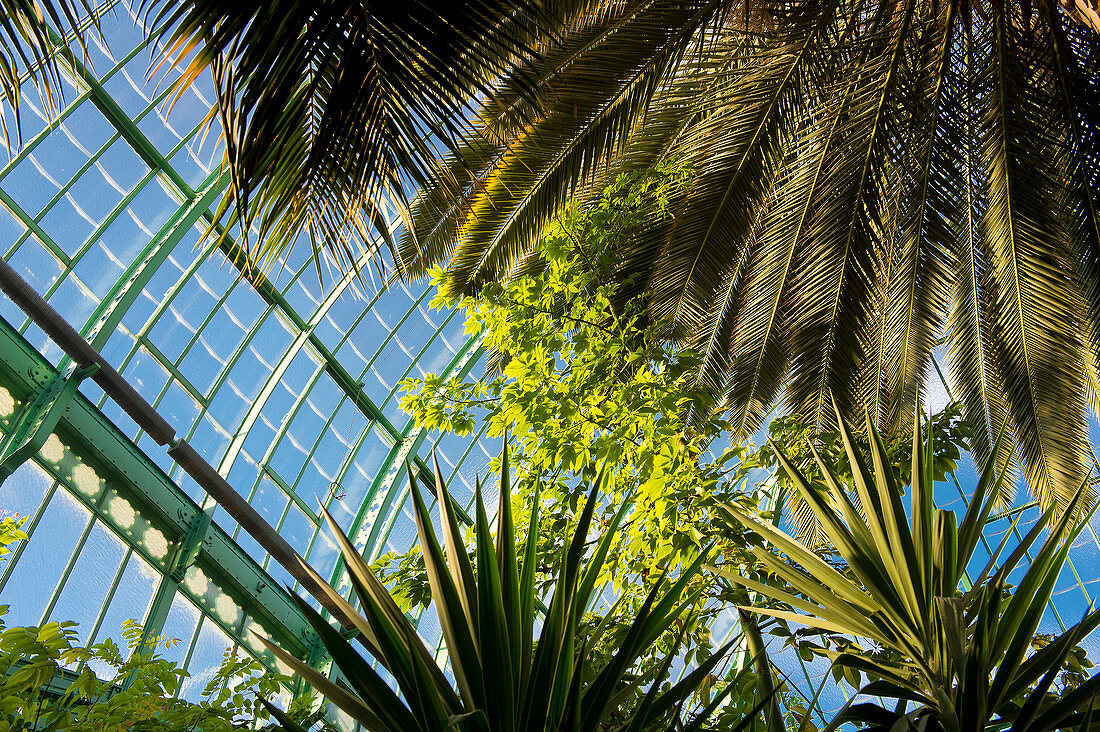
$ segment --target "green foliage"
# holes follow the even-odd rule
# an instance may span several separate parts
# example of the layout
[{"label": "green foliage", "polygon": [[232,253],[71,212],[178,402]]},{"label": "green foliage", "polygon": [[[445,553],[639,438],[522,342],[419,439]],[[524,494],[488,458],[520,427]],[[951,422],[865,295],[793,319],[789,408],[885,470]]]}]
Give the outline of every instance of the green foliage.
[{"label": "green foliage", "polygon": [[[11,627],[0,630],[0,730],[64,730],[71,732],[118,730],[160,730],[164,732],[226,732],[269,718],[260,699],[277,695],[290,678],[270,672],[255,660],[239,657],[230,649],[202,692],[198,704],[173,698],[189,673],[157,654],[157,648],[169,648],[179,641],[165,637],[145,637],[141,625],[131,620],[123,624],[124,649],[110,639],[86,648],[77,643],[75,622],[51,622],[39,627]],[[308,701],[301,701],[290,712],[299,719],[309,719]],[[107,671],[102,679],[92,667]]]},{"label": "green foliage", "polygon": [[4,560],[11,551],[10,546],[18,541],[25,540],[28,536],[21,530],[28,517],[13,516],[4,516],[0,521],[0,560]]},{"label": "green foliage", "polygon": [[[608,659],[591,652],[595,645],[585,641],[578,628],[612,552],[627,506],[619,506],[608,523],[597,527],[593,521],[609,473],[599,472],[565,548],[554,558],[555,586],[547,598],[538,591],[535,578],[539,556],[536,533],[542,500],[536,483],[526,538],[518,547],[509,492],[511,485],[506,450],[502,455],[495,539],[479,485],[476,491],[475,562],[471,562],[438,469],[434,478],[442,535],[439,539],[411,468],[410,492],[433,599],[447,650],[454,684],[441,670],[411,624],[334,521],[325,514],[341,548],[362,616],[334,589],[328,593],[352,618],[364,647],[395,680],[400,697],[348,641],[300,597],[297,602],[318,633],[347,684],[340,686],[273,645],[269,646],[335,705],[375,732],[426,730],[567,730],[577,732],[602,730],[697,729],[726,696],[718,693],[695,714],[684,713],[684,703],[707,681],[729,646],[701,663],[675,684],[652,683],[646,691],[631,671],[639,656],[682,619],[702,590],[691,586],[706,554],[646,582],[646,597]],[[663,678],[677,655],[678,644],[663,653]]]},{"label": "green foliage", "polygon": [[626,265],[614,274],[647,289],[652,312],[676,325],[670,335],[702,352],[699,374],[729,409],[737,440],[750,437],[775,405],[806,416],[821,430],[832,429],[831,396],[849,417],[870,404],[881,429],[906,435],[937,349],[949,351],[954,384],[976,431],[974,449],[983,460],[1006,415],[1032,491],[1044,506],[1064,507],[1088,471],[1088,409],[1096,410],[1097,346],[1100,341],[1100,171],[1095,158],[1100,122],[1100,55],[1096,52],[1100,19],[1094,0],[977,2],[826,0],[743,2],[736,0],[603,0],[587,3],[581,18],[567,18],[539,67],[544,103],[531,121],[513,121],[530,68],[519,66],[484,102],[467,146],[449,156],[417,200],[401,248],[402,262],[415,274],[442,263],[450,289],[469,293],[512,275],[558,210],[597,191],[611,177],[675,155],[697,170],[697,180],[672,199],[673,220],[648,222],[622,247]]},{"label": "green foliage", "polygon": [[[727,517],[761,537],[752,555],[782,582],[767,583],[743,576],[731,565],[714,571],[772,601],[745,610],[806,626],[833,638],[834,649],[820,649],[861,692],[834,720],[831,727],[850,722],[872,729],[979,730],[1011,726],[1013,731],[1088,728],[1091,706],[1100,690],[1100,675],[1085,678],[1086,660],[1076,644],[1100,624],[1100,611],[1089,612],[1079,623],[1054,639],[1037,638],[1036,632],[1070,548],[1092,513],[1082,509],[1086,485],[1082,485],[1062,518],[1048,532],[1053,506],[1002,560],[1011,531],[964,592],[961,586],[1006,475],[991,458],[985,465],[964,516],[933,507],[932,490],[936,469],[933,453],[916,424],[911,449],[910,518],[906,515],[896,469],[892,471],[888,449],[868,418],[866,428],[872,437],[866,457],[842,419],[840,432],[851,482],[845,486],[823,458],[817,464],[829,491],[819,492],[779,448],[775,455],[844,563],[838,567],[738,506],[728,507]],[[1029,560],[1013,592],[1006,581],[1025,559]],[[900,703],[883,707],[867,698],[891,697]],[[860,509],[848,495],[849,487],[858,497]],[[1045,530],[1048,538],[1035,548]]]},{"label": "green foliage", "polygon": [[[576,522],[583,495],[577,482],[593,480],[592,465],[604,465],[606,500],[597,507],[596,522],[605,527],[620,506],[632,506],[597,584],[611,583],[615,596],[623,596],[620,613],[625,618],[644,601],[644,579],[669,567],[692,563],[706,543],[706,507],[699,494],[717,491],[722,463],[700,460],[726,424],[710,415],[709,401],[694,380],[695,355],[670,349],[659,337],[662,325],[650,321],[643,300],[633,296],[630,286],[608,287],[603,276],[621,265],[615,254],[641,219],[667,216],[669,196],[692,183],[691,172],[671,162],[647,173],[617,178],[592,206],[568,208],[549,228],[520,276],[487,286],[478,298],[463,298],[468,333],[481,333],[488,348],[497,354],[497,368],[479,380],[444,379],[435,375],[403,382],[402,405],[422,427],[464,435],[484,420],[489,437],[511,436],[516,479],[511,508],[526,517],[536,484],[548,509],[541,512],[536,532],[542,579],[551,580],[550,559],[558,555]],[[376,565],[405,609],[428,603],[422,559],[416,549],[403,556],[386,555]],[[701,602],[688,616],[690,644],[705,653],[709,645]],[[434,305],[452,304],[440,294]]]}]

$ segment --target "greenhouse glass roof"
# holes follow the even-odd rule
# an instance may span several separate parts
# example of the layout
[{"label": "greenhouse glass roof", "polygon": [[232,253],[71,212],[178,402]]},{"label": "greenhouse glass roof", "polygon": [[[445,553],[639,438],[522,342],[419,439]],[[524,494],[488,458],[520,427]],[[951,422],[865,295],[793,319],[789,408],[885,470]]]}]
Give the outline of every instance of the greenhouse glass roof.
[{"label": "greenhouse glass roof", "polygon": [[[102,17],[103,41],[90,32],[89,55],[64,62],[65,96],[51,124],[35,92],[24,94],[21,146],[0,172],[0,220],[4,259],[145,398],[321,576],[340,584],[336,548],[318,529],[318,505],[324,505],[371,557],[410,546],[416,532],[405,502],[409,485],[397,473],[406,458],[422,463],[434,451],[460,505],[471,500],[473,476],[489,459],[477,436],[436,441],[413,426],[398,405],[397,382],[426,373],[468,373],[479,359],[478,343],[466,335],[460,314],[429,309],[427,289],[399,283],[387,288],[369,266],[361,279],[325,273],[323,287],[306,247],[298,247],[267,276],[244,276],[233,264],[236,242],[201,240],[225,180],[219,177],[220,139],[216,128],[204,134],[204,117],[210,108],[210,87],[199,82],[169,108],[165,103],[172,75],[167,65],[150,74],[155,55],[133,10],[119,2]],[[303,655],[313,642],[280,586],[294,580],[222,510],[212,509],[212,530],[201,529],[203,509],[214,505],[199,485],[90,379],[85,379],[48,442],[0,486],[0,509],[29,517],[30,539],[13,554],[0,574],[0,599],[11,604],[7,624],[35,624],[50,619],[77,620],[83,641],[115,637],[126,618],[144,620],[148,630],[183,639],[173,651],[202,686],[202,672],[216,666],[225,647],[239,642],[258,652],[249,630],[294,637]],[[13,301],[0,299],[1,413],[10,432],[22,405],[73,373],[71,361]],[[174,562],[171,553],[190,533],[200,547],[192,564]]]},{"label": "greenhouse glass roof", "polygon": [[[204,128],[212,97],[209,83],[198,83],[168,108],[172,69],[158,65],[136,13],[126,3],[110,0],[101,8],[103,40],[90,32],[87,58],[77,50],[62,60],[66,93],[51,119],[35,92],[23,96],[21,141],[0,171],[0,239],[3,259],[43,297],[270,526],[326,580],[343,585],[336,549],[319,526],[318,505],[325,507],[371,559],[408,548],[416,539],[405,480],[397,473],[407,458],[424,471],[434,452],[459,507],[469,506],[475,474],[485,471],[493,447],[481,435],[436,437],[417,429],[398,405],[398,382],[428,373],[465,375],[478,367],[482,351],[456,311],[431,310],[427,287],[396,283],[386,289],[369,258],[387,256],[382,246],[364,256],[362,279],[326,271],[322,286],[307,246],[296,247],[268,275],[241,273],[236,239],[202,239],[223,187],[219,131]],[[303,658],[318,659],[316,640],[282,586],[296,582],[178,463],[7,297],[0,300],[0,426],[8,447],[29,435],[31,460],[9,462],[15,471],[0,484],[0,510],[28,517],[28,538],[0,568],[0,602],[10,604],[7,625],[75,619],[83,642],[119,637],[124,619],[139,619],[149,632],[182,639],[167,655],[193,674],[180,693],[194,698],[229,647],[239,646],[277,668],[251,633],[272,637]],[[1076,619],[1097,593],[1100,545],[1094,532],[1086,532],[1074,555],[1075,569],[1061,578],[1048,630]],[[441,634],[430,612],[419,629],[437,645]],[[793,660],[789,668],[811,676],[825,672]],[[1100,643],[1087,640],[1093,659],[1100,657]]]}]

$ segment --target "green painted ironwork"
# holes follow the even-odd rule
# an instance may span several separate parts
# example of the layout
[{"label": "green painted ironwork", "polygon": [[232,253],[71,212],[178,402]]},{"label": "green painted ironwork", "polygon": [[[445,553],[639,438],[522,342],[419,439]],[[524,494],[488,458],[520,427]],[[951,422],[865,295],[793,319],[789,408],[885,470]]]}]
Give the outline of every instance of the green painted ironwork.
[{"label": "green painted ironwork", "polygon": [[[72,466],[58,465],[43,461],[43,466],[104,523],[166,576],[179,569],[179,560],[169,560],[169,546],[182,546],[182,558],[194,551],[190,566],[200,566],[235,603],[287,648],[304,657],[310,652],[317,638],[289,596],[216,525],[205,529],[202,540],[195,543],[194,526],[202,521],[203,511],[187,496],[92,404],[77,393],[66,406],[54,430],[81,463],[91,465],[103,482],[91,494],[72,485]],[[0,321],[0,384],[20,402],[27,401],[58,374],[7,322]],[[144,534],[138,536],[132,525],[127,526],[112,513],[111,506],[118,498],[128,503],[167,543],[162,547],[153,546]],[[223,629],[240,644],[256,649],[256,642],[232,624],[224,622]],[[203,597],[192,597],[201,608],[209,601]],[[147,620],[147,628],[154,633],[160,629]],[[211,617],[217,620],[217,607],[210,607]]]},{"label": "green painted ironwork", "polygon": [[39,451],[53,432],[83,379],[99,370],[97,365],[93,364],[82,369],[75,369],[67,377],[59,373],[51,375],[44,371],[37,371],[32,375],[44,382],[32,399],[28,400],[5,435],[0,447],[0,484],[26,461]]}]

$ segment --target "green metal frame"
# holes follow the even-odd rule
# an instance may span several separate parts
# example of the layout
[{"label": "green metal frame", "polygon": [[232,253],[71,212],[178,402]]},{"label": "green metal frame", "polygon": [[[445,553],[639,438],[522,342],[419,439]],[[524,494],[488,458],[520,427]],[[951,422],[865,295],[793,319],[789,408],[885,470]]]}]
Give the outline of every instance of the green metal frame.
[{"label": "green metal frame", "polygon": [[[317,642],[315,634],[290,597],[221,529],[208,523],[207,516],[146,455],[82,395],[75,394],[56,423],[55,432],[79,461],[93,466],[106,485],[93,497],[71,487],[71,468],[42,461],[41,466],[67,487],[72,495],[164,575],[161,584],[178,590],[180,571],[191,565],[200,567],[246,614],[237,625],[221,623],[223,630],[239,644],[256,651],[258,644],[243,631],[246,617],[255,620],[287,649],[303,658],[309,656]],[[59,374],[8,324],[0,319],[0,384],[20,402],[29,402]],[[121,496],[172,544],[167,556],[159,556],[127,527],[120,524],[105,507],[113,496]],[[161,597],[145,622],[149,630],[159,632],[157,614],[166,614],[171,597]],[[201,607],[206,606],[210,616],[218,621],[217,608],[210,607],[204,598],[191,597]]]},{"label": "green metal frame", "polygon": [[[142,350],[147,351],[167,375],[150,400],[155,409],[165,404],[174,382],[197,407],[193,422],[171,425],[188,441],[209,423],[226,435],[227,449],[214,457],[224,477],[242,456],[243,437],[265,412],[285,370],[305,356],[316,365],[264,454],[248,456],[257,466],[255,481],[236,486],[252,500],[266,475],[289,498],[271,522],[279,531],[295,505],[312,525],[304,556],[312,555],[322,532],[316,508],[303,493],[308,465],[321,451],[338,414],[359,414],[364,422],[346,436],[351,447],[338,465],[332,482],[340,485],[359,464],[360,450],[383,448],[385,456],[353,518],[351,533],[376,544],[367,551],[374,557],[389,538],[408,492],[404,481],[395,482],[398,466],[408,458],[425,480],[430,470],[420,453],[427,437],[408,420],[396,424],[390,415],[398,386],[387,379],[383,397],[373,398],[367,385],[373,370],[396,344],[409,355],[401,379],[428,358],[436,358],[446,336],[451,357],[445,374],[464,377],[482,355],[477,338],[454,339],[457,310],[428,317],[425,305],[428,289],[415,293],[395,312],[378,289],[349,320],[345,296],[358,282],[349,274],[325,289],[316,308],[295,309],[289,290],[313,269],[308,261],[275,282],[245,265],[247,256],[235,238],[220,229],[190,256],[181,278],[166,291],[143,324],[126,317],[158,271],[180,250],[182,241],[213,225],[212,210],[228,181],[216,168],[200,183],[190,185],[170,161],[197,138],[202,125],[183,130],[162,151],[138,127],[169,96],[168,84],[146,97],[148,103],[132,118],[104,87],[149,45],[146,39],[97,76],[66,48],[56,55],[77,88],[53,123],[36,132],[0,172],[0,204],[24,230],[1,254],[11,259],[34,237],[61,263],[57,277],[40,292],[48,300],[72,282],[92,299],[91,313],[72,325],[99,351],[117,332],[127,338],[122,357],[111,362],[123,376]],[[258,646],[246,630],[254,617],[269,634],[314,661],[322,661],[313,638],[287,596],[266,570],[271,556],[249,556],[238,544],[240,527],[225,530],[179,488],[180,466],[160,461],[161,469],[137,447],[141,430],[124,437],[104,414],[106,395],[93,405],[60,378],[73,370],[65,358],[48,364],[24,338],[30,321],[0,327],[0,357],[6,365],[33,357],[49,376],[29,382],[5,366],[0,381],[20,398],[33,441],[26,441],[12,464],[33,453],[52,430],[39,417],[57,418],[56,433],[97,470],[120,496],[141,509],[172,544],[167,556],[158,557],[111,518],[106,491],[93,501],[65,486],[126,544],[126,553],[90,632],[98,634],[131,555],[136,553],[161,572],[144,625],[148,634],[159,634],[176,597],[185,596],[235,642],[258,654]],[[67,179],[59,179],[45,206],[33,215],[4,190],[4,178],[28,160],[83,105],[91,105],[109,125]],[[120,142],[130,146],[148,169],[106,211],[93,211],[95,222],[83,242],[70,242],[49,227],[52,207],[78,191],[76,185]],[[93,254],[93,244],[127,213],[147,186],[159,184],[177,206],[125,264],[104,295],[80,281],[90,270],[77,268]],[[239,287],[248,287],[264,305],[205,391],[185,375],[186,360],[218,312]],[[270,318],[278,320],[291,338],[242,420],[222,425],[209,410]],[[174,359],[161,352],[155,330],[203,265],[223,258],[235,269],[237,281],[220,295]],[[295,421],[322,380],[326,396],[334,384],[341,398],[317,435],[306,435],[305,456],[295,475],[271,465],[279,446],[293,439]],[[187,589],[187,573],[200,570],[243,611],[236,622],[226,622],[211,603]],[[378,311],[392,327],[366,350],[357,329]],[[47,605],[47,615],[58,601],[92,528],[88,523]],[[340,332],[335,340],[323,338],[318,328],[341,301]],[[366,354],[356,376],[341,359],[341,348],[358,346]],[[98,423],[100,431],[82,432],[73,415]],[[454,479],[473,445],[472,441],[452,463]],[[0,589],[26,547],[25,543],[11,557]],[[47,384],[63,388],[51,411]],[[111,433],[90,445],[81,435]],[[129,477],[114,467],[141,464]],[[330,574],[339,583],[342,568],[338,561]],[[467,506],[455,503],[460,518],[467,519]],[[378,246],[359,260],[365,269]],[[411,324],[423,312],[429,327]],[[44,512],[56,489],[54,485],[39,510]],[[419,341],[410,347],[405,329]],[[322,502],[328,508],[334,499],[330,492]],[[121,5],[107,0],[99,10]],[[32,406],[34,393],[44,404]]]}]

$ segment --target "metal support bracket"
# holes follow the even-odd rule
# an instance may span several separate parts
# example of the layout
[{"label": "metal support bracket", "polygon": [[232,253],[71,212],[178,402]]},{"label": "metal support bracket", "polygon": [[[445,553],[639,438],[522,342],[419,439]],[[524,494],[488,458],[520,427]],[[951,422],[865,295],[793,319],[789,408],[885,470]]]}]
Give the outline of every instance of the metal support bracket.
[{"label": "metal support bracket", "polygon": [[208,539],[208,531],[211,525],[214,507],[210,506],[196,517],[188,534],[179,541],[168,561],[168,574],[176,582],[182,582],[187,569],[194,563],[198,556],[203,544]]},{"label": "metal support bracket", "polygon": [[[67,377],[57,375],[44,381],[40,390],[22,409],[0,445],[0,484],[20,466],[38,452],[52,433],[83,379],[95,374],[100,368],[96,363],[74,371]],[[41,380],[46,374],[32,374],[37,380]]]}]

